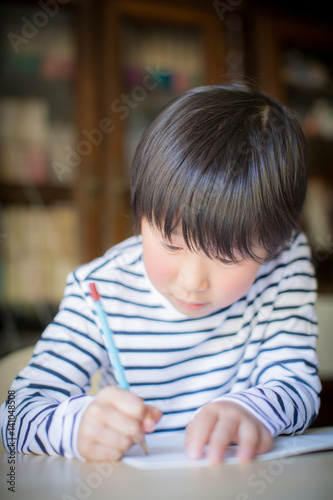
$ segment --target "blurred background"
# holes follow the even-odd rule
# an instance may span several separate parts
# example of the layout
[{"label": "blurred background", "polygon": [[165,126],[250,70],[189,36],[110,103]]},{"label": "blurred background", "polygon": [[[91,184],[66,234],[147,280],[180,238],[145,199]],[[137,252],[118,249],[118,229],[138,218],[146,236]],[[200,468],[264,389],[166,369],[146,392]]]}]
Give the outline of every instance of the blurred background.
[{"label": "blurred background", "polygon": [[303,224],[310,241],[319,283],[319,298],[317,308],[321,330],[319,349],[322,378],[327,402],[333,400],[333,221],[333,36],[330,4],[308,1],[196,0],[49,0],[27,1],[2,0],[0,10],[0,357],[34,343],[55,314],[63,293],[67,273],[75,267],[104,253],[108,248],[133,233],[129,199],[129,165],[142,132],[165,103],[190,88],[200,85],[232,82],[249,83],[287,104],[296,112],[309,141],[310,177]]}]

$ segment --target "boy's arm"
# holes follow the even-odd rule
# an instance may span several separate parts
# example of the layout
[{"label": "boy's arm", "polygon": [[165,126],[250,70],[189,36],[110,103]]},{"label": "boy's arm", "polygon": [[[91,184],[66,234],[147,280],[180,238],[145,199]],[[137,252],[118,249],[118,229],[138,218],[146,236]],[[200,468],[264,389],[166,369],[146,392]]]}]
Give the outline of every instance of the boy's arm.
[{"label": "boy's arm", "polygon": [[16,452],[56,455],[62,455],[68,457],[79,456],[76,446],[76,438],[82,414],[92,401],[93,397],[86,394],[89,390],[91,377],[102,365],[108,362],[107,355],[98,329],[94,322],[93,317],[80,284],[75,280],[75,274],[70,274],[65,294],[58,313],[53,322],[48,326],[35,348],[33,356],[28,366],[21,371],[11,386],[12,395],[10,415],[14,415],[15,420],[9,418],[7,403],[3,403],[1,410],[1,432],[4,445],[8,450],[14,438]]}]

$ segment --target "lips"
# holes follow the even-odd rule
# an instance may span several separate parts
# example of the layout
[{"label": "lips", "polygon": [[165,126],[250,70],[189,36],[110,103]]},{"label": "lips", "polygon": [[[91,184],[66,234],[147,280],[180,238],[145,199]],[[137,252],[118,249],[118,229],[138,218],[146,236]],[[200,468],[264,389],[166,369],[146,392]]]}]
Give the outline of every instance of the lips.
[{"label": "lips", "polygon": [[189,302],[178,299],[176,299],[176,301],[179,305],[181,307],[188,310],[192,311],[196,311],[204,308],[207,304],[207,302],[205,303],[203,303]]}]

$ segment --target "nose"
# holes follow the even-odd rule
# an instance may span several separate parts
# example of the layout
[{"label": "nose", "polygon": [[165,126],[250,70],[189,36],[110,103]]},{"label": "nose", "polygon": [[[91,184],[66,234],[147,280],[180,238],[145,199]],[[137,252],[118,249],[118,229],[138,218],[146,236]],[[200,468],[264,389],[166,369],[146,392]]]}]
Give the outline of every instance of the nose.
[{"label": "nose", "polygon": [[208,273],[203,259],[200,255],[194,254],[188,255],[184,258],[179,269],[177,279],[177,283],[179,287],[188,292],[201,292],[207,290],[209,286],[209,280]]}]

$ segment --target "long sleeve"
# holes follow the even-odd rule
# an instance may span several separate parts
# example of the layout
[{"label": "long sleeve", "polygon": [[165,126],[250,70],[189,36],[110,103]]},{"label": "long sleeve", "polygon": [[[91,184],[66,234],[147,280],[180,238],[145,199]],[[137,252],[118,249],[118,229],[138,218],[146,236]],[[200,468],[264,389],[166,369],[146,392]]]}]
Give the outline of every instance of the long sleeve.
[{"label": "long sleeve", "polygon": [[261,339],[255,366],[250,377],[250,387],[244,390],[232,392],[216,399],[233,401],[239,403],[254,415],[268,428],[272,435],[300,433],[311,424],[318,414],[320,401],[319,396],[321,386],[318,375],[318,362],[316,351],[318,328],[314,305],[316,298],[316,282],[310,258],[305,255],[298,258],[283,270],[277,289],[277,293],[272,303],[266,302],[260,310],[255,328],[265,327],[265,331]]},{"label": "long sleeve", "polygon": [[[100,368],[103,362],[107,363],[104,347],[101,343],[101,338],[80,285],[75,278],[75,274],[70,274],[65,294],[58,313],[53,322],[49,325],[36,345],[32,358],[28,366],[21,371],[11,386],[11,407],[15,416],[15,425],[9,426],[8,401],[1,406],[1,425],[3,442],[7,449],[15,437],[16,452],[55,455],[62,455],[68,457],[80,457],[77,448],[77,434],[82,414],[92,400],[92,396],[86,394],[89,389],[92,374]],[[14,437],[9,431],[15,429]]]}]

